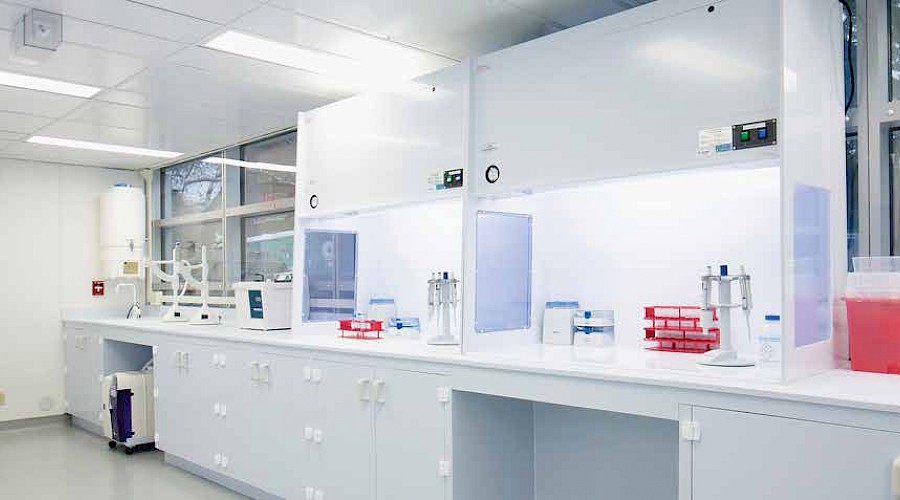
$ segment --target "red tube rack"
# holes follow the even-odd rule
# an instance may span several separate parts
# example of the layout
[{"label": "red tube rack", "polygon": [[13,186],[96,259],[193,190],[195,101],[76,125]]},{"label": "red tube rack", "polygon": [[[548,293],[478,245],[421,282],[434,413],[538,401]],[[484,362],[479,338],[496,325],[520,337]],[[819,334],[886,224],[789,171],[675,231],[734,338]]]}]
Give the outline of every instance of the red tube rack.
[{"label": "red tube rack", "polygon": [[[720,328],[711,328],[705,331],[700,327],[700,306],[647,306],[645,310],[645,320],[650,321],[651,325],[645,327],[645,340],[656,343],[646,349],[650,350],[693,353],[704,353],[719,347],[720,339]],[[717,311],[712,309],[713,321],[718,321]]]},{"label": "red tube rack", "polygon": [[377,340],[382,338],[381,334],[383,330],[383,322],[376,320],[368,320],[349,319],[345,320],[339,320],[339,328],[342,338],[365,340]]}]

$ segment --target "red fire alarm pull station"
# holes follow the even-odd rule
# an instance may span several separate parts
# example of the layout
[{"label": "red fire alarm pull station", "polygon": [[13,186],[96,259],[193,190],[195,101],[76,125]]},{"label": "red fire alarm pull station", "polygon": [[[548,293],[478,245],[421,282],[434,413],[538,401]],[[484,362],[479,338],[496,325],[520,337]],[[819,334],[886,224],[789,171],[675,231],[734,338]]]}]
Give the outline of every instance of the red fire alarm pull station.
[{"label": "red fire alarm pull station", "polygon": [[92,281],[92,296],[104,296],[105,288],[105,281]]}]

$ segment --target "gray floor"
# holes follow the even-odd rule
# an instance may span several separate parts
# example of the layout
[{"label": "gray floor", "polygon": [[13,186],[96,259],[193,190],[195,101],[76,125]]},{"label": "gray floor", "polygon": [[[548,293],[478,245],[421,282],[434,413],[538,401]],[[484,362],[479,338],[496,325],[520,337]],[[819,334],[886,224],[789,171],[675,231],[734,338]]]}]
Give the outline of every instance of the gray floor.
[{"label": "gray floor", "polygon": [[232,499],[245,498],[210,482],[165,464],[161,451],[138,452],[131,456],[125,456],[121,449],[114,451],[107,449],[107,440],[63,423],[53,423],[41,426],[0,431],[0,498],[13,500],[74,499],[109,500],[146,499]]}]

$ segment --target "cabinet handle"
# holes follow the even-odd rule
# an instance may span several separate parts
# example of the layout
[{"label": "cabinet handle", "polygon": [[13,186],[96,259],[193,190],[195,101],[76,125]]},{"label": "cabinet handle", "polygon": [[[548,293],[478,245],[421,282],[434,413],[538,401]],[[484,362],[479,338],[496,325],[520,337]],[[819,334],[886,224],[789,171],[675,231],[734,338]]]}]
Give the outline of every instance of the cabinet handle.
[{"label": "cabinet handle", "polygon": [[358,400],[367,402],[371,400],[369,393],[369,387],[371,380],[367,378],[361,378],[357,380]]},{"label": "cabinet handle", "polygon": [[314,500],[324,500],[324,492],[321,490],[317,490],[315,491]]},{"label": "cabinet handle", "polygon": [[217,452],[214,456],[214,464],[217,466],[221,465],[223,456]]},{"label": "cabinet handle", "polygon": [[260,379],[260,367],[259,363],[254,361],[250,363],[251,369],[251,380],[255,381],[259,381]]},{"label": "cabinet handle", "polygon": [[223,468],[227,468],[228,466],[229,459],[228,458],[226,455],[222,455],[221,466]]},{"label": "cabinet handle", "polygon": [[190,357],[189,352],[183,352],[182,355],[183,362],[183,366],[186,370],[190,368]]},{"label": "cabinet handle", "polygon": [[312,427],[308,426],[307,425],[304,429],[304,439],[307,441],[311,441],[313,437],[314,431]]},{"label": "cabinet handle", "polygon": [[214,403],[213,408],[213,413],[215,416],[219,416],[221,413],[221,407],[219,403]]},{"label": "cabinet handle", "polygon": [[268,384],[270,381],[271,371],[269,363],[264,363],[260,365],[262,373],[260,381]]},{"label": "cabinet handle", "polygon": [[225,403],[222,403],[221,405],[221,409],[220,414],[221,418],[225,418],[227,415],[227,407]]},{"label": "cabinet handle", "polygon": [[374,399],[376,403],[380,404],[384,404],[386,401],[383,396],[383,394],[385,383],[382,379],[378,379],[373,382],[374,392]]},{"label": "cabinet handle", "polygon": [[320,429],[316,429],[313,434],[313,442],[316,444],[321,444],[323,441],[323,431]]},{"label": "cabinet handle", "polygon": [[322,378],[322,373],[321,369],[317,368],[313,368],[312,371],[312,381],[317,384],[321,382]]},{"label": "cabinet handle", "polygon": [[175,366],[179,368],[183,367],[183,361],[182,357],[183,353],[180,351],[176,351],[175,354]]},{"label": "cabinet handle", "polygon": [[217,366],[219,365],[219,356],[217,353],[213,353],[212,360],[212,366],[216,367]]},{"label": "cabinet handle", "polygon": [[304,379],[308,382],[311,381],[312,377],[312,371],[311,367],[307,366],[306,365],[303,369],[303,375]]},{"label": "cabinet handle", "polygon": [[305,490],[305,499],[308,500],[314,500],[314,496],[315,490],[311,487],[306,487]]},{"label": "cabinet handle", "polygon": [[226,356],[224,353],[219,355],[219,367],[224,368],[226,365]]}]

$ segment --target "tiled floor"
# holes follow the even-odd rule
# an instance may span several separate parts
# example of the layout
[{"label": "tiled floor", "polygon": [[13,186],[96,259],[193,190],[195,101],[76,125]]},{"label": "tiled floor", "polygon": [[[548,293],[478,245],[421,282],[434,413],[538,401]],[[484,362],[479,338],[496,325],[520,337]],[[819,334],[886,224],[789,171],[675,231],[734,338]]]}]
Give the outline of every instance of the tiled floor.
[{"label": "tiled floor", "polygon": [[231,499],[246,498],[214,484],[164,463],[162,451],[139,452],[127,457],[122,450],[112,451],[107,448],[107,440],[63,423],[53,423],[42,426],[0,431],[0,499],[9,500],[79,499],[98,500],[163,499],[167,500],[190,499]]}]

